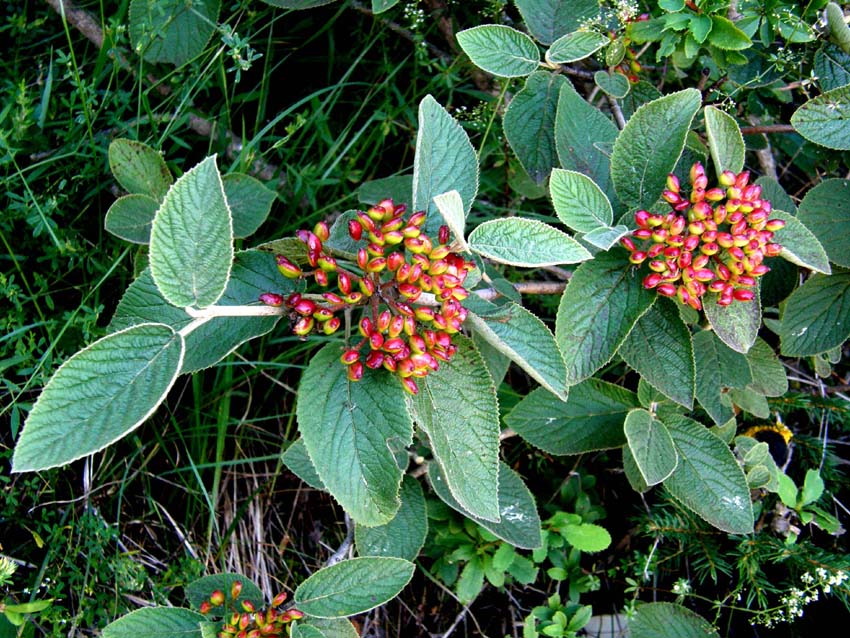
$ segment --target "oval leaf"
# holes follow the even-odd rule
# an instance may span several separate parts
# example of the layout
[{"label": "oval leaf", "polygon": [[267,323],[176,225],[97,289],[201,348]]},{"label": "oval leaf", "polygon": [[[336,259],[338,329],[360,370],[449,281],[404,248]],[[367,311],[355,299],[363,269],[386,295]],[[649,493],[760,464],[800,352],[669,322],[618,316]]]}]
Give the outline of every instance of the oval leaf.
[{"label": "oval leaf", "polygon": [[102,449],[121,438],[144,422],[162,402],[178,375],[182,364],[184,349],[184,339],[170,327],[162,324],[142,324],[102,338],[68,359],[55,373],[43,390],[29,415],[13,455],[13,470],[17,472],[40,470],[66,464]]},{"label": "oval leaf", "polygon": [[104,638],[203,638],[199,624],[206,620],[205,616],[190,610],[176,607],[146,607],[127,614],[104,627],[102,634]]},{"label": "oval leaf", "polygon": [[456,501],[447,487],[444,475],[438,466],[433,464],[429,466],[429,480],[438,497],[451,507],[515,547],[526,549],[534,549],[542,547],[541,524],[533,496],[517,473],[512,470],[504,463],[499,462],[499,506],[500,522],[495,522],[477,517],[467,511]]},{"label": "oval leaf", "polygon": [[434,202],[440,214],[451,232],[459,243],[462,251],[464,252],[468,251],[468,247],[465,237],[465,214],[462,200],[459,193],[455,190],[448,192],[434,197]]},{"label": "oval leaf", "polygon": [[640,605],[629,623],[630,638],[720,638],[714,627],[699,615],[680,605],[669,603],[652,603]]},{"label": "oval leaf", "polygon": [[743,137],[737,123],[733,117],[713,106],[706,106],[705,113],[706,132],[712,159],[718,175],[725,170],[729,170],[738,174],[742,169],[744,164],[745,148]]},{"label": "oval leaf", "polygon": [[317,490],[326,491],[325,487],[317,473],[315,467],[310,459],[302,439],[300,437],[290,445],[281,457],[281,460],[287,468],[305,483]]},{"label": "oval leaf", "polygon": [[355,540],[358,554],[362,556],[385,556],[401,558],[412,561],[417,557],[424,543],[428,528],[425,499],[419,482],[411,476],[405,476],[400,493],[401,505],[395,517],[385,525],[374,527],[367,527],[359,525],[355,526]]},{"label": "oval leaf", "polygon": [[180,66],[191,60],[202,53],[206,44],[215,31],[220,7],[220,0],[194,0],[190,3],[180,0],[131,0],[129,12],[129,33],[134,50],[149,62],[157,63],[162,62]]},{"label": "oval leaf", "polygon": [[404,559],[384,557],[364,557],[345,560],[320,570],[301,583],[296,590],[294,597],[298,609],[308,615],[323,618],[337,618],[350,616],[367,611],[383,604],[398,595],[410,580],[416,565]]},{"label": "oval leaf", "polygon": [[642,409],[634,409],[629,412],[625,419],[624,430],[629,447],[643,480],[650,486],[662,482],[670,476],[677,466],[677,454],[671,437],[663,423],[654,418],[650,412]]},{"label": "oval leaf", "polygon": [[404,450],[412,441],[412,423],[404,405],[404,392],[396,380],[383,371],[370,371],[358,382],[348,381],[345,366],[339,361],[340,345],[332,343],[323,347],[311,360],[301,379],[296,410],[299,428],[311,460],[322,482],[357,523],[373,526],[385,524],[392,519],[399,507],[398,492],[403,474],[395,459],[394,452]]},{"label": "oval leaf", "polygon": [[439,369],[419,381],[419,393],[410,400],[413,416],[418,426],[428,434],[435,460],[443,470],[447,486],[465,510],[480,518],[499,521],[498,482],[499,414],[495,388],[481,357],[469,339],[456,337],[458,351],[450,362],[441,364]]},{"label": "oval leaf", "polygon": [[563,35],[576,30],[586,20],[595,17],[599,12],[599,5],[598,0],[515,0],[514,3],[519,11],[529,31],[536,39],[544,44],[550,44]]},{"label": "oval leaf", "polygon": [[785,305],[779,330],[782,354],[786,356],[807,356],[820,354],[843,344],[850,336],[850,273],[841,273],[829,276],[815,275],[808,280],[789,297]]},{"label": "oval leaf", "polygon": [[790,121],[795,130],[806,139],[816,144],[829,148],[839,150],[850,150],[850,84],[826,92],[812,99],[800,106],[792,116]]},{"label": "oval leaf", "polygon": [[827,254],[820,242],[812,232],[795,216],[779,210],[773,210],[769,216],[773,219],[780,219],[785,221],[785,227],[776,232],[774,241],[782,246],[781,256],[792,263],[808,269],[830,275],[831,269]]},{"label": "oval leaf", "polygon": [[693,336],[696,370],[696,397],[700,404],[714,421],[720,426],[734,417],[725,389],[732,387],[744,387],[753,381],[746,357],[728,347],[710,330],[701,330]]},{"label": "oval leaf", "polygon": [[611,158],[611,174],[614,186],[621,201],[629,207],[648,208],[654,204],[663,191],[668,173],[672,172],[682,152],[691,123],[701,103],[700,93],[695,89],[687,89],[657,99],[641,106],[631,117],[615,142]]},{"label": "oval leaf", "polygon": [[151,231],[150,262],[154,282],[167,301],[178,307],[195,306],[201,308],[214,304],[223,294],[228,282],[234,254],[231,212],[226,200],[220,175],[215,162],[215,156],[210,156],[179,178],[168,192],[155,217]]},{"label": "oval leaf", "polygon": [[110,169],[118,182],[128,193],[148,196],[160,202],[173,182],[173,178],[161,154],[145,144],[137,141],[123,138],[118,138],[111,142],[108,151],[108,158]]},{"label": "oval leaf", "polygon": [[222,181],[227,202],[231,209],[233,224],[233,233],[235,237],[240,238],[248,237],[256,232],[269,215],[272,205],[277,197],[276,193],[254,177],[239,172],[223,176]]},{"label": "oval leaf", "polygon": [[549,188],[555,211],[559,219],[570,228],[578,232],[588,233],[602,227],[608,227],[613,221],[613,209],[606,195],[593,180],[580,172],[560,169],[553,169],[550,179]]},{"label": "oval leaf", "polygon": [[147,244],[150,240],[151,226],[159,205],[155,199],[146,195],[136,194],[130,194],[119,198],[112,204],[107,212],[104,222],[105,229],[112,234],[126,241],[139,244]]},{"label": "oval leaf", "polygon": [[606,529],[598,525],[590,523],[584,523],[580,524],[568,524],[563,527],[561,531],[566,541],[575,548],[582,552],[599,552],[609,547],[612,541],[610,534]]},{"label": "oval leaf", "polygon": [[746,356],[750,367],[753,379],[747,388],[767,397],[778,397],[784,395],[788,388],[788,381],[785,368],[773,350],[763,339],[758,338]]},{"label": "oval leaf", "polygon": [[540,63],[540,55],[537,46],[529,36],[512,28],[501,25],[484,25],[457,32],[458,43],[474,64],[487,72],[500,77],[520,77],[529,75],[537,69]]},{"label": "oval leaf", "polygon": [[761,306],[760,297],[757,289],[755,299],[746,302],[736,301],[726,307],[716,304],[720,295],[710,293],[704,297],[703,307],[706,316],[717,335],[724,343],[737,352],[746,353],[752,346],[758,335],[758,331],[761,326]]},{"label": "oval leaf", "polygon": [[679,459],[678,466],[664,484],[673,496],[688,508],[717,528],[733,534],[752,534],[754,524],[752,504],[746,478],[729,447],[703,425],[684,416],[670,415],[665,423],[675,446]]},{"label": "oval leaf", "polygon": [[606,35],[591,31],[575,31],[558,38],[551,46],[545,55],[546,61],[556,64],[564,64],[584,59],[610,43],[610,38]]},{"label": "oval leaf", "polygon": [[850,235],[845,232],[836,232],[836,229],[850,228],[850,180],[838,179],[828,179],[809,190],[800,204],[797,219],[815,235],[832,262],[843,267],[850,267]]},{"label": "oval leaf", "polygon": [[470,250],[498,262],[521,267],[536,267],[561,264],[576,263],[590,259],[592,255],[574,239],[568,235],[540,221],[515,217],[503,219],[492,220],[479,225],[470,235],[468,239]]},{"label": "oval leaf", "polygon": [[625,98],[628,94],[631,88],[630,82],[626,76],[619,72],[609,72],[601,70],[594,73],[594,82],[603,92],[611,97],[619,99]]}]

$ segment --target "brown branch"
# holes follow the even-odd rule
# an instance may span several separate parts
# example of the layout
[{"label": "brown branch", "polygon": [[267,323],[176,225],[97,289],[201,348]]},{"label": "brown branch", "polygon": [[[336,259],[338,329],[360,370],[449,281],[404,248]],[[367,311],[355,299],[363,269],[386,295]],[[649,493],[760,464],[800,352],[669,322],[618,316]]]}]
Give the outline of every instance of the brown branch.
[{"label": "brown branch", "polygon": [[99,49],[103,47],[104,38],[102,30],[100,26],[88,12],[75,6],[71,0],[46,0],[47,4],[50,6],[72,26],[79,31]]},{"label": "brown branch", "polygon": [[768,134],[773,133],[791,133],[796,132],[793,126],[789,124],[776,124],[774,125],[762,125],[741,127],[741,131],[742,135]]}]

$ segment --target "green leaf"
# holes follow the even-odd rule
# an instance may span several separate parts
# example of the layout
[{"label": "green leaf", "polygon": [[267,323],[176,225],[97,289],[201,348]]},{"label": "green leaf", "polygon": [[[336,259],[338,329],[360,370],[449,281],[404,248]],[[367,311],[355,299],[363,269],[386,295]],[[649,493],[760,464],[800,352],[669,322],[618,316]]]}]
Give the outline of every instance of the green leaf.
[{"label": "green leaf", "polygon": [[323,633],[326,638],[359,638],[360,634],[350,620],[344,618],[326,619],[311,617],[301,621],[303,627],[306,621],[309,625],[317,628]]},{"label": "green leaf", "polygon": [[526,441],[550,454],[567,455],[620,447],[626,442],[623,430],[623,423],[628,412],[639,405],[635,394],[618,386],[595,379],[588,380],[572,387],[567,401],[561,401],[551,394],[541,389],[534,390],[519,402],[505,418],[506,425],[512,428]]},{"label": "green leaf", "polygon": [[844,52],[850,53],[850,27],[846,24],[843,8],[835,2],[828,2],[826,8],[826,17],[830,38],[841,47]]},{"label": "green leaf", "polygon": [[477,517],[494,521],[499,521],[498,482],[499,414],[495,388],[481,357],[470,340],[462,337],[456,337],[457,352],[451,360],[419,382],[419,393],[410,400],[413,417],[418,426],[428,434],[435,459],[443,471],[448,488],[464,509]]},{"label": "green leaf", "polygon": [[499,351],[507,356],[548,390],[558,396],[566,398],[566,370],[563,359],[554,337],[548,327],[536,316],[518,304],[510,302],[498,307],[490,304],[487,313],[478,313],[476,308],[472,307],[467,319],[468,324],[482,337]]},{"label": "green leaf", "polygon": [[277,194],[258,180],[248,175],[240,173],[231,173],[222,178],[225,196],[232,213],[233,227],[234,237],[241,238],[247,237],[256,232],[269,215],[272,205],[277,198]]},{"label": "green leaf", "polygon": [[579,172],[555,168],[552,172],[549,184],[550,193],[557,216],[566,225],[575,231],[588,233],[602,227],[608,227],[613,221],[613,210],[607,196],[591,178]]},{"label": "green leaf", "polygon": [[465,239],[465,214],[461,197],[457,191],[453,190],[448,192],[434,197],[434,201],[440,214],[451,232],[459,243],[462,251],[468,251],[468,245]]},{"label": "green leaf", "polygon": [[780,499],[785,506],[792,509],[796,509],[798,506],[797,500],[799,491],[793,480],[784,473],[780,473],[778,476],[779,487],[778,492]]},{"label": "green leaf", "polygon": [[297,608],[307,615],[322,618],[340,618],[362,613],[381,605],[397,596],[410,580],[415,570],[415,565],[407,560],[388,557],[364,557],[341,561],[316,572],[300,584],[296,590],[294,597]]},{"label": "green leaf", "polygon": [[600,111],[591,105],[569,84],[564,84],[560,91],[555,123],[555,133],[556,149],[562,168],[579,172],[590,178],[611,200],[614,193],[610,173],[610,150],[619,132],[616,126]]},{"label": "green leaf", "polygon": [[598,525],[590,523],[582,523],[580,524],[568,524],[562,529],[562,533],[566,541],[576,549],[583,552],[597,552],[602,551],[610,546],[612,540],[608,531],[604,528]]},{"label": "green leaf", "polygon": [[398,467],[394,453],[404,450],[412,441],[412,423],[404,405],[404,391],[395,379],[383,371],[370,371],[358,382],[348,381],[345,366],[339,361],[340,345],[331,342],[313,356],[301,379],[296,410],[299,428],[311,460],[322,482],[357,523],[370,526],[383,525],[392,519],[399,507],[398,492],[403,470]]},{"label": "green leaf", "polygon": [[191,610],[174,607],[145,607],[123,616],[104,627],[102,634],[104,638],[201,638],[200,623],[206,620],[204,616]]},{"label": "green leaf", "polygon": [[814,55],[814,71],[822,91],[829,91],[850,84],[850,54],[846,53],[838,46],[830,43],[825,43]]},{"label": "green leaf", "polygon": [[703,425],[683,416],[670,416],[665,423],[677,451],[679,462],[674,472],[664,483],[672,495],[683,504],[715,527],[733,534],[752,534],[754,521],[749,489],[742,470],[728,446]]},{"label": "green leaf", "polygon": [[436,231],[443,221],[432,198],[452,190],[457,190],[463,202],[464,212],[467,216],[478,189],[478,162],[477,155],[465,131],[433,97],[428,95],[420,102],[418,120],[419,129],[417,136],[412,187],[413,197],[413,210],[426,210],[429,218],[426,224],[426,232]]},{"label": "green leaf", "polygon": [[729,390],[729,397],[733,404],[742,410],[759,418],[766,419],[770,417],[770,410],[766,398],[762,395],[750,389],[736,389],[734,388]]},{"label": "green leaf", "polygon": [[712,159],[714,164],[715,170],[718,175],[725,170],[729,170],[738,174],[743,168],[745,155],[745,147],[743,137],[737,123],[733,117],[713,106],[708,106],[704,109],[707,136]]},{"label": "green leaf", "polygon": [[74,355],[57,370],[42,391],[32,409],[16,446],[13,458],[13,472],[41,470],[66,464],[103,449],[136,428],[150,416],[164,399],[179,373],[184,353],[184,338],[169,327],[161,324],[142,324],[102,338]]},{"label": "green leaf", "polygon": [[761,324],[761,308],[760,297],[757,289],[755,299],[746,302],[736,301],[727,306],[722,306],[717,303],[719,295],[710,293],[703,298],[703,308],[706,316],[716,334],[724,343],[737,352],[745,353],[751,348],[757,337]]},{"label": "green leaf", "polygon": [[708,42],[713,46],[725,51],[738,51],[747,49],[752,46],[752,42],[748,36],[738,28],[729,19],[719,15],[711,15],[712,27],[708,35]]},{"label": "green leaf", "polygon": [[790,122],[796,131],[806,139],[818,145],[837,150],[850,150],[850,84],[826,92],[806,102],[796,110],[791,117]]},{"label": "green leaf", "polygon": [[639,469],[636,461],[628,445],[625,445],[622,449],[622,460],[624,473],[631,488],[635,491],[641,494],[645,493],[651,488],[644,479]]},{"label": "green leaf", "polygon": [[762,187],[761,198],[770,201],[774,211],[784,211],[793,215],[797,215],[797,206],[794,201],[777,181],[764,176],[757,178],[755,183]]},{"label": "green leaf", "polygon": [[297,10],[301,10],[308,9],[329,4],[337,0],[262,0],[268,4],[276,7]]},{"label": "green leaf", "polygon": [[610,38],[606,35],[591,31],[574,31],[559,38],[553,43],[545,54],[546,61],[555,64],[565,64],[586,58],[610,43]]},{"label": "green leaf", "polygon": [[813,271],[830,274],[831,270],[827,254],[820,242],[812,232],[795,216],[780,210],[775,209],[771,212],[770,219],[780,219],[785,221],[785,227],[776,232],[773,241],[782,246],[781,256],[790,262]]},{"label": "green leaf", "polygon": [[629,623],[630,638],[719,638],[719,634],[714,627],[699,615],[680,605],[669,603],[651,603],[640,605]]},{"label": "green leaf", "polygon": [[682,320],[675,303],[669,300],[659,299],[638,321],[618,351],[628,365],[638,372],[641,377],[666,396],[689,409],[693,407],[695,387],[695,367],[692,337],[689,329]]},{"label": "green leaf", "polygon": [[386,198],[391,198],[396,204],[401,203],[410,204],[412,200],[412,175],[402,175],[368,181],[359,186],[356,192],[359,203],[374,205]]},{"label": "green leaf", "polygon": [[298,622],[296,622],[291,625],[291,638],[326,638],[324,633],[317,628],[310,625],[305,625]]},{"label": "green leaf", "polygon": [[538,267],[551,265],[575,263],[591,259],[592,255],[574,239],[568,235],[540,221],[515,217],[487,221],[480,225],[470,234],[468,239],[470,250],[497,262],[522,267]]},{"label": "green leaf", "polygon": [[540,42],[546,45],[551,44],[561,36],[575,30],[582,25],[585,20],[595,17],[599,12],[598,0],[515,0],[515,4],[521,15],[530,33]]},{"label": "green leaf", "polygon": [[327,491],[319,476],[307,452],[306,446],[301,438],[296,439],[281,456],[281,460],[287,468],[305,483],[317,490]]},{"label": "green leaf", "polygon": [[601,70],[594,73],[594,82],[604,93],[614,98],[621,99],[626,97],[630,91],[631,85],[627,77],[623,74],[619,72],[610,72]]},{"label": "green leaf", "polygon": [[[214,616],[229,615],[231,606],[239,608],[242,601],[251,601],[258,609],[263,607],[266,601],[263,593],[256,584],[243,575],[236,573],[220,573],[203,577],[190,583],[185,586],[185,596],[191,606],[195,609],[199,609],[201,604],[209,599],[213,591],[219,590],[225,593],[226,600],[225,604],[213,607],[210,613]],[[232,599],[230,593],[234,582],[241,582],[241,591],[236,600]]]},{"label": "green leaf", "polygon": [[148,196],[160,203],[173,182],[173,178],[161,154],[152,148],[143,143],[123,138],[117,138],[111,142],[108,151],[108,158],[110,169],[118,182],[128,193]]},{"label": "green leaf", "polygon": [[850,336],[850,273],[844,272],[828,276],[815,274],[810,278],[788,298],[783,311],[779,332],[781,343],[781,353],[786,356],[807,356],[820,354],[843,344]]},{"label": "green leaf", "polygon": [[463,605],[469,605],[476,598],[483,588],[484,584],[484,571],[483,566],[479,557],[475,557],[465,564],[455,587],[458,599]]},{"label": "green leaf", "polygon": [[624,424],[624,431],[630,450],[642,477],[648,486],[654,485],[663,481],[670,476],[677,466],[677,454],[671,437],[663,423],[654,418],[650,412],[642,409],[633,409],[627,415]]},{"label": "green leaf", "polygon": [[778,397],[784,395],[788,388],[788,382],[784,366],[772,349],[765,341],[759,337],[746,355],[754,381],[746,387],[767,397]]},{"label": "green leaf", "polygon": [[150,239],[151,224],[159,207],[157,200],[143,194],[132,194],[118,198],[108,209],[104,222],[105,229],[112,234],[126,241],[139,244],[147,244]]},{"label": "green leaf", "polygon": [[593,260],[582,264],[577,268],[561,299],[557,315],[555,337],[567,365],[567,386],[573,385],[589,377],[611,359],[641,316],[648,310],[655,300],[656,295],[644,289],[639,280],[634,277],[624,251],[618,249],[612,252],[597,254]]},{"label": "green leaf", "polygon": [[557,161],[555,142],[555,120],[560,88],[569,83],[564,76],[544,71],[538,71],[529,76],[523,89],[516,94],[508,106],[504,116],[503,128],[508,142],[525,170],[537,184],[543,184]]},{"label": "green leaf", "polygon": [[[275,316],[261,317],[216,317],[199,326],[185,337],[186,350],[181,373],[190,373],[212,366],[246,341],[269,332],[280,319]],[[178,331],[192,322],[192,318],[182,309],[169,304],[163,297],[154,283],[148,268],[129,287],[119,303],[108,330],[113,332],[142,323],[163,323]],[[237,253],[228,286],[218,304],[224,306],[254,304],[261,293],[272,291],[287,295],[294,290],[294,282],[280,276],[272,256],[267,253],[251,250]]]},{"label": "green leaf", "polygon": [[178,307],[193,306],[201,308],[214,304],[223,294],[228,282],[234,254],[231,212],[225,197],[221,177],[215,164],[215,156],[211,156],[201,162],[178,179],[166,195],[154,219],[151,232],[150,257],[151,272],[157,287],[168,302]]},{"label": "green leaf", "polygon": [[457,33],[458,44],[476,66],[493,75],[506,78],[527,76],[536,70],[540,63],[540,55],[537,46],[529,36],[513,28],[501,25],[490,24],[467,29]]},{"label": "green leaf", "polygon": [[745,356],[731,349],[719,340],[711,330],[703,330],[696,333],[693,338],[695,358],[696,380],[696,398],[716,424],[721,425],[734,416],[728,397],[723,398],[728,387],[743,387],[752,382],[752,376]]},{"label": "green leaf", "polygon": [[355,540],[358,554],[362,556],[387,556],[407,559],[413,561],[418,555],[424,543],[428,528],[425,501],[422,489],[418,481],[410,476],[404,476],[400,494],[401,505],[395,517],[385,525],[374,527],[366,527],[358,525],[355,528]]},{"label": "green leaf", "polygon": [[624,236],[629,235],[632,231],[626,226],[622,225],[618,225],[614,227],[599,227],[581,236],[583,241],[603,251],[607,251],[614,247]]},{"label": "green leaf", "polygon": [[499,523],[473,516],[462,507],[454,498],[446,485],[445,477],[438,464],[429,465],[429,481],[438,497],[452,508],[464,515],[499,538],[516,547],[523,549],[536,549],[542,545],[540,521],[534,499],[532,495],[518,474],[512,470],[505,463],[499,462]]},{"label": "green leaf", "polygon": [[378,14],[386,11],[398,4],[399,0],[372,0],[371,4],[373,13]]},{"label": "green leaf", "polygon": [[133,49],[149,63],[169,63],[180,67],[201,54],[215,31],[220,8],[220,0],[194,0],[190,3],[180,0],[131,0],[129,12],[129,34]]},{"label": "green leaf", "polygon": [[838,179],[828,179],[809,190],[800,204],[797,219],[816,236],[832,262],[843,267],[850,267],[850,236],[845,232],[836,232],[836,229],[847,228],[850,223],[850,180]]},{"label": "green leaf", "polygon": [[701,102],[700,92],[695,89],[688,89],[656,99],[639,107],[615,141],[611,158],[611,174],[614,186],[621,201],[629,207],[650,208],[660,196],[665,186],[667,176],[674,168],[682,152],[688,131]]}]

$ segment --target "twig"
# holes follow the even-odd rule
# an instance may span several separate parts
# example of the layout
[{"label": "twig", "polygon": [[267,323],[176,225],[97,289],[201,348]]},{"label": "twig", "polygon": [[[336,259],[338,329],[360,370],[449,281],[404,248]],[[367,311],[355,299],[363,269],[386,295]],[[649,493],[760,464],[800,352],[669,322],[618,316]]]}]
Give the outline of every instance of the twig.
[{"label": "twig", "polygon": [[344,515],[344,519],[346,527],[346,536],[345,538],[339,547],[327,560],[325,566],[328,567],[337,563],[345,559],[347,554],[350,552],[354,537],[354,526],[347,512]]},{"label": "twig", "polygon": [[606,95],[611,111],[618,126],[621,130],[625,128],[626,122],[624,115],[617,100],[610,95]]},{"label": "twig", "polygon": [[45,0],[50,6],[71,25],[79,31],[99,49],[103,47],[104,38],[102,30],[93,17],[86,11],[75,6],[71,0]]},{"label": "twig", "polygon": [[773,125],[761,125],[741,127],[741,131],[742,135],[768,134],[771,133],[792,133],[796,132],[793,126],[789,124],[775,124]]},{"label": "twig", "polygon": [[[763,139],[765,144],[765,148],[756,150],[756,154],[762,174],[775,181],[778,181],[778,177],[775,160],[769,140],[765,133],[761,133]],[[748,118],[752,125],[751,129],[757,129],[762,126],[756,116],[752,115]]]},{"label": "twig", "polygon": [[[362,3],[355,0],[351,2],[351,7],[359,12],[371,17],[380,22],[388,29],[414,44],[418,44],[416,38],[412,32],[396,23],[380,16],[374,14],[374,12]],[[439,58],[444,62],[450,62],[453,57],[426,40],[422,40],[423,44],[431,53]]]}]

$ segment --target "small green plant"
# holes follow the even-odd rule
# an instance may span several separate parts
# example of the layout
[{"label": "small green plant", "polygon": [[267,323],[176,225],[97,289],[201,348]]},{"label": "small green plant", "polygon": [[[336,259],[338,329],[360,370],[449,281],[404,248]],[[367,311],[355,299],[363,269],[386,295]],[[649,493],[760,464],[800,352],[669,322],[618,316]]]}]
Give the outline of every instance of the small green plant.
[{"label": "small green plant", "polygon": [[547,599],[547,605],[535,607],[526,618],[523,627],[523,638],[537,638],[543,636],[562,638],[576,638],[589,621],[592,615],[592,610],[590,606],[584,606],[570,602],[563,605],[559,594],[555,593]]}]

